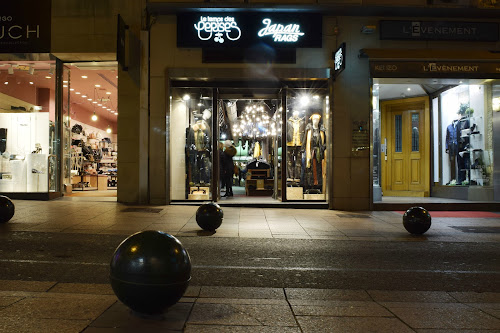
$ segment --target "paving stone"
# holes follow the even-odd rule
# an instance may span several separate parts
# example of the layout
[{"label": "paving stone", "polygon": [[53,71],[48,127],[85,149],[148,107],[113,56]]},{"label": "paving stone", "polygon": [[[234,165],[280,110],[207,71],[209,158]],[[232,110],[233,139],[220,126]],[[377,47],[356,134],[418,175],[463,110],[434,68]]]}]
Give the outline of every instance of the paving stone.
[{"label": "paving stone", "polygon": [[393,315],[386,309],[376,304],[368,306],[316,306],[298,305],[292,306],[292,310],[296,316],[328,316],[349,317],[353,316],[362,317],[393,317]]},{"label": "paving stone", "polygon": [[481,292],[483,293],[475,292],[449,292],[449,294],[460,302],[465,303],[500,303],[500,293],[490,292]]},{"label": "paving stone", "polygon": [[11,333],[15,332],[32,333],[71,333],[80,332],[88,326],[91,320],[79,320],[57,319],[31,318],[25,316],[13,317],[6,317],[0,316],[0,332]]},{"label": "paving stone", "polygon": [[116,302],[116,298],[108,296],[93,296],[81,297],[74,296],[70,297],[31,297],[23,299],[10,306],[0,310],[0,317],[22,317],[33,318],[56,319],[66,319],[91,320],[97,317],[114,303]]},{"label": "paving stone", "polygon": [[196,303],[188,320],[188,324],[201,324],[255,326],[296,326],[296,322],[288,305],[255,305],[233,304],[206,304]]},{"label": "paving stone", "polygon": [[43,292],[48,290],[56,284],[56,282],[48,281],[49,282],[37,281],[31,281],[9,280],[0,280],[0,290],[7,291],[26,291],[39,292]]},{"label": "paving stone", "polygon": [[308,317],[298,316],[297,320],[303,332],[322,332],[362,333],[366,332],[375,333],[415,333],[412,329],[408,328],[404,323],[395,318],[375,317]]},{"label": "paving stone", "polygon": [[90,327],[99,328],[112,328],[119,329],[119,332],[125,331],[136,332],[163,332],[166,330],[182,330],[186,322],[193,305],[192,303],[177,303],[168,309],[164,314],[152,316],[140,314],[131,310],[121,302],[117,302],[90,324]]},{"label": "paving stone", "polygon": [[95,284],[73,283],[57,283],[54,287],[49,290],[49,292],[54,293],[61,293],[82,294],[108,295],[115,295],[110,284]]},{"label": "paving stone", "polygon": [[281,305],[288,305],[288,303],[285,299],[279,300],[281,299],[262,299],[258,298],[254,299],[246,299],[236,298],[238,299],[230,298],[198,298],[195,303],[216,304],[248,304]]},{"label": "paving stone", "polygon": [[367,293],[363,290],[353,290],[331,289],[320,289],[298,288],[285,288],[287,299],[311,299],[326,300],[365,301],[371,301],[371,299]]},{"label": "paving stone", "polygon": [[448,307],[444,308],[436,305],[432,307],[425,307],[411,308],[413,307],[397,308],[391,307],[390,310],[403,321],[413,328],[458,329],[492,329],[500,330],[500,319],[495,318],[479,310],[472,308],[455,307],[455,308]]},{"label": "paving stone", "polygon": [[299,333],[302,331],[297,327],[280,327],[258,326],[237,326],[233,325],[229,326],[215,325],[206,325],[188,324],[183,332],[188,333],[253,333],[257,332],[262,333]]},{"label": "paving stone", "polygon": [[5,307],[10,305],[24,298],[25,297],[13,296],[0,296],[0,305],[1,307]]},{"label": "paving stone", "polygon": [[391,291],[371,290],[367,290],[368,294],[376,301],[383,302],[455,302],[455,299],[451,297],[448,293],[440,291]]},{"label": "paving stone", "polygon": [[220,297],[225,298],[237,298],[250,299],[254,298],[267,299],[284,299],[285,297],[282,288],[271,288],[249,287],[233,287],[211,286],[203,286],[200,293],[200,297],[216,298]]}]

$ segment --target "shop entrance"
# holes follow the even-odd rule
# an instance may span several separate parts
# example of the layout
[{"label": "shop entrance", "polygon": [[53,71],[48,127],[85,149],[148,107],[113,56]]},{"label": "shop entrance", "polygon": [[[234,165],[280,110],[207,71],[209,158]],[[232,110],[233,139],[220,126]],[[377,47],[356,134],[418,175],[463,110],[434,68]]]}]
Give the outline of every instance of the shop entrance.
[{"label": "shop entrance", "polygon": [[488,79],[427,78],[375,78],[373,88],[373,200],[376,205],[407,203],[416,204],[461,204],[497,201],[494,191],[494,159],[496,146],[494,144],[494,126],[495,110],[499,110],[500,80]]},{"label": "shop entrance", "polygon": [[198,88],[175,86],[186,82],[174,82],[171,97],[169,125],[170,131],[169,153],[171,201],[200,201],[211,200],[227,204],[279,204],[283,202],[308,202],[325,204],[328,192],[327,171],[327,143],[329,139],[329,105],[327,82],[315,82],[316,88],[307,88],[291,88],[275,82],[267,88],[261,83],[254,87],[247,87],[245,82],[235,82],[232,87],[226,85]]},{"label": "shop entrance", "polygon": [[277,91],[272,90],[256,92],[238,92],[221,88],[217,103],[218,110],[219,136],[218,144],[219,150],[219,171],[220,180],[219,201],[244,202],[278,202],[282,200],[281,190],[282,134],[282,105],[281,90]]},{"label": "shop entrance", "polygon": [[429,103],[427,97],[418,97],[414,98],[402,99],[381,102],[382,122],[381,132],[386,148],[382,155],[385,161],[382,165],[382,189],[384,194],[388,196],[411,196],[420,197],[429,196],[429,185],[426,181],[429,177],[430,163],[427,152],[430,148],[425,146],[425,139],[429,131],[426,120],[429,116]]}]

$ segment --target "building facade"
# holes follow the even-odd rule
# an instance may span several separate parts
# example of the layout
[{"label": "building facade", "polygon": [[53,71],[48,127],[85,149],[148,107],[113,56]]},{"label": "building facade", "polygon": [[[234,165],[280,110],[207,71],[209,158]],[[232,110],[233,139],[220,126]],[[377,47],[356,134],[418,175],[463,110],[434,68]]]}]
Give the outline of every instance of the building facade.
[{"label": "building facade", "polygon": [[[210,3],[181,3],[166,1],[121,1],[94,1],[76,4],[53,0],[51,4],[51,33],[50,56],[59,64],[61,83],[55,82],[55,117],[55,125],[60,127],[59,168],[54,192],[63,194],[68,177],[64,178],[64,125],[64,88],[64,63],[117,61],[117,102],[120,110],[116,128],[118,147],[118,202],[164,204],[213,200],[229,203],[229,190],[224,184],[224,149],[233,145],[237,153],[232,158],[238,168],[230,178],[238,200],[258,205],[267,202],[346,210],[394,209],[397,202],[450,204],[456,199],[462,207],[494,207],[500,199],[497,154],[500,61],[499,22],[500,8],[495,3],[462,1],[452,2],[414,1],[403,6],[385,1],[319,2],[270,4],[260,2]],[[12,55],[2,52],[2,61],[13,61]]]}]

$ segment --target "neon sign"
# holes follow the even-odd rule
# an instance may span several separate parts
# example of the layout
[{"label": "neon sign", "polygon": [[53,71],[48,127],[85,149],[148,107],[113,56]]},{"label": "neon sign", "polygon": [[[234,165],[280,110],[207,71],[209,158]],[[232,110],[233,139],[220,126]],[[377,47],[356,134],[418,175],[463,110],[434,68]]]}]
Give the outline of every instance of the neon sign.
[{"label": "neon sign", "polygon": [[275,42],[297,42],[299,38],[305,34],[300,31],[300,25],[296,24],[289,24],[285,26],[281,24],[271,24],[272,22],[270,18],[266,18],[261,22],[266,26],[258,32],[258,36],[261,37],[272,35]]},{"label": "neon sign", "polygon": [[238,40],[241,36],[241,30],[238,25],[234,18],[229,16],[223,17],[205,16],[201,16],[199,22],[196,24],[194,24],[194,28],[197,30],[199,39],[204,41],[212,39],[212,37],[215,42],[222,43],[225,41],[224,36],[230,41],[234,41]]}]

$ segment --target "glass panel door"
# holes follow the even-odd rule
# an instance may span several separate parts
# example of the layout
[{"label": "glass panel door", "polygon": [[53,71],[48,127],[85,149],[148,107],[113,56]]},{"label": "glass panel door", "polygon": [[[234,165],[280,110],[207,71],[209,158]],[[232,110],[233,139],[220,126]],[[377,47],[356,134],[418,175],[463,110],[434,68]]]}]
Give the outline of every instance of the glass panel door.
[{"label": "glass panel door", "polygon": [[271,134],[274,138],[275,154],[275,163],[274,161],[275,169],[275,186],[274,184],[275,191],[273,197],[278,200],[283,201],[283,193],[282,189],[283,183],[283,179],[282,166],[284,161],[282,153],[283,153],[283,137],[282,133],[283,123],[282,118],[283,111],[283,107],[286,103],[286,93],[282,90],[279,94],[278,102],[277,106],[278,106],[273,118],[273,130]]},{"label": "glass panel door", "polygon": [[70,78],[71,71],[69,66],[65,65],[63,67],[62,80],[63,78],[62,101],[62,134],[63,154],[62,158],[63,162],[62,169],[62,179],[63,183],[67,186],[71,186],[71,161],[72,157],[71,144],[72,146],[70,109],[71,97],[70,91],[71,87],[71,76]]},{"label": "glass panel door", "polygon": [[213,149],[212,140],[214,140],[212,133],[213,122],[212,101],[212,89],[196,88],[173,88],[171,99],[171,126],[170,130],[171,174],[171,196],[173,200],[212,200],[211,186],[212,182],[212,165]]}]

